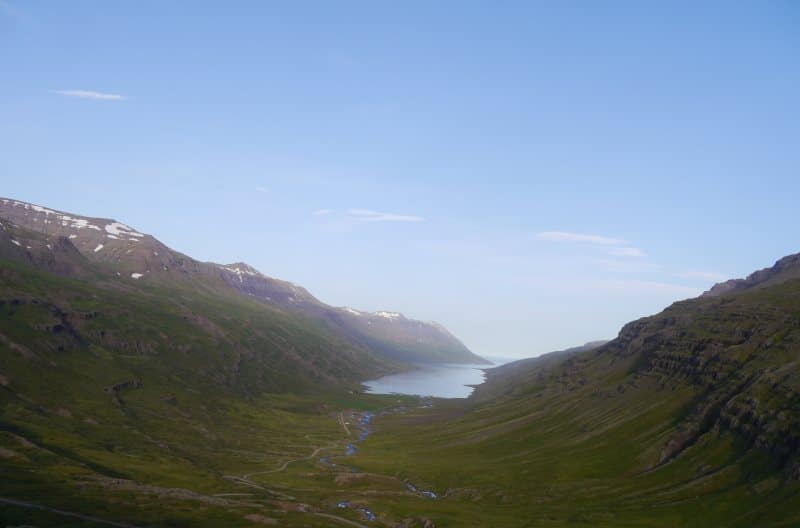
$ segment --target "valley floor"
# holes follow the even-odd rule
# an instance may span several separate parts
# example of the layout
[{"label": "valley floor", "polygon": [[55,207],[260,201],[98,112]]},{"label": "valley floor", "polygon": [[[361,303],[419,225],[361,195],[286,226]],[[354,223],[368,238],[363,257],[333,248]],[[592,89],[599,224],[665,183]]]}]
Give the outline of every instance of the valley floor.
[{"label": "valley floor", "polygon": [[[735,446],[719,442],[700,447],[665,472],[605,475],[598,464],[582,464],[583,456],[618,458],[624,454],[586,451],[586,446],[563,446],[562,453],[545,443],[532,444],[528,451],[512,451],[504,441],[481,444],[479,430],[495,436],[497,427],[510,427],[507,417],[495,421],[463,400],[423,400],[409,396],[337,395],[323,401],[293,396],[272,396],[251,407],[237,409],[238,430],[197,430],[197,441],[169,442],[167,429],[158,441],[132,426],[123,426],[130,438],[107,438],[105,452],[97,451],[98,437],[77,446],[64,436],[55,447],[52,427],[39,433],[6,425],[0,435],[0,468],[3,478],[0,517],[7,525],[62,526],[401,526],[511,526],[797,526],[800,492],[796,483],[785,484],[772,477],[757,478],[759,458],[750,454],[729,464]],[[719,466],[687,479],[675,478],[700,459]],[[535,455],[537,448],[556,457]],[[126,404],[135,411],[135,400]]]}]

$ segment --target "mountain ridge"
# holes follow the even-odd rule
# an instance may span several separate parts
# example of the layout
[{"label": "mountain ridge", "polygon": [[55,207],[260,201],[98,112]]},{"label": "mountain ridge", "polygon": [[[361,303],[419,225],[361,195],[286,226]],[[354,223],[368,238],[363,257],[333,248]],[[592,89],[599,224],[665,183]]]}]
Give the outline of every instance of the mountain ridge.
[{"label": "mountain ridge", "polygon": [[[374,348],[391,359],[407,362],[486,362],[474,354],[457,338],[438,323],[427,323],[408,318],[396,312],[380,311],[369,315],[364,321],[361,315],[367,313],[345,308],[335,308],[320,301],[304,288],[293,283],[267,276],[249,264],[239,261],[228,265],[199,261],[167,246],[152,235],[143,233],[115,219],[87,217],[9,198],[0,198],[0,216],[15,225],[41,235],[36,248],[18,240],[10,241],[20,250],[38,254],[40,260],[49,258],[55,239],[65,247],[72,245],[84,258],[109,268],[120,277],[144,282],[183,279],[213,283],[218,280],[237,292],[273,306],[320,319],[332,329],[365,346]],[[66,274],[79,273],[74,263],[69,266],[50,266],[49,270]],[[32,264],[37,260],[28,258]]]},{"label": "mountain ridge", "polygon": [[712,297],[719,296],[734,292],[738,292],[753,288],[762,287],[766,285],[775,284],[795,278],[800,278],[800,252],[782,257],[771,266],[753,272],[744,278],[731,279],[714,285],[700,296],[707,297]]}]

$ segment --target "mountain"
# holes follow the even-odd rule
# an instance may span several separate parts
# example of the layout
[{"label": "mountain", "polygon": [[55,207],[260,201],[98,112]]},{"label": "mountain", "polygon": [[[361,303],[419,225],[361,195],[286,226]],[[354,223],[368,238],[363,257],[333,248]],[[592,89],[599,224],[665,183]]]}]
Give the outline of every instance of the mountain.
[{"label": "mountain", "polygon": [[[751,447],[764,449],[793,478],[800,477],[800,412],[798,396],[800,392],[800,278],[792,278],[797,269],[784,264],[797,261],[796,256],[784,258],[768,272],[758,272],[735,284],[747,285],[713,295],[676,303],[659,314],[627,324],[615,340],[589,350],[559,357],[557,367],[547,372],[543,363],[521,365],[541,381],[557,379],[571,390],[613,379],[620,394],[648,385],[657,392],[685,387],[695,394],[694,399],[652,463],[654,467],[670,461],[712,431],[723,431],[737,435]],[[508,387],[508,378],[498,375],[496,383],[489,383],[481,391],[490,391]]]},{"label": "mountain", "polygon": [[730,293],[782,283],[788,280],[800,278],[800,253],[784,257],[777,261],[773,266],[756,271],[749,275],[743,279],[734,279],[716,284],[709,290],[702,295],[706,297],[711,297],[723,295]]},{"label": "mountain", "polygon": [[[609,340],[596,340],[577,346],[562,350],[547,353],[531,358],[526,358],[511,362],[486,370],[486,378],[488,382],[502,378],[504,386],[511,390],[516,390],[527,385],[533,379],[525,379],[533,375],[539,377],[549,368],[557,365],[572,356],[595,349],[607,343]],[[478,399],[484,395],[483,390],[472,396]]]},{"label": "mountain", "polygon": [[[34,221],[15,205],[15,217],[0,215],[0,518],[9,526],[259,526],[522,527],[543,526],[596,527],[672,526],[785,527],[800,525],[800,283],[791,266],[781,266],[746,287],[675,303],[660,313],[625,325],[614,340],[561,351],[494,369],[470,399],[442,401],[359,393],[359,380],[406,367],[370,342],[372,327],[383,325],[380,342],[389,345],[427,338],[406,328],[414,323],[393,312],[366,313],[323,305],[301,287],[266,277],[243,263],[223,265],[198,262],[114,221],[71,216],[55,235],[53,211]],[[102,236],[108,225],[126,236],[82,239],[83,229]]]},{"label": "mountain", "polygon": [[[219,264],[198,261],[171,249],[153,237],[114,220],[82,217],[8,199],[0,201],[0,520],[4,525],[67,526],[105,525],[146,526],[251,526],[259,524],[318,527],[355,521],[355,513],[343,515],[329,497],[339,493],[330,468],[310,459],[344,448],[351,439],[343,414],[352,408],[379,410],[396,404],[403,397],[360,394],[361,381],[410,368],[393,357],[452,360],[444,348],[450,346],[472,359],[455,338],[437,325],[413,321],[393,312],[370,314],[324,305],[301,287],[265,276],[245,263]],[[319,479],[307,477],[308,468],[323,472]]]},{"label": "mountain", "polygon": [[[159,387],[179,383],[219,385],[242,395],[318,386],[358,385],[359,380],[403,367],[334,332],[309,317],[272,308],[223,286],[223,281],[143,281],[133,271],[128,278],[118,271],[126,266],[89,260],[67,235],[54,239],[0,220],[0,306],[5,310],[0,319],[0,343],[4,344],[1,368],[6,379],[18,380],[17,371],[24,372],[34,364],[53,366],[53,370],[39,371],[39,375],[79,379],[86,374],[82,361],[98,366],[108,362],[107,369],[96,372],[95,382],[113,385],[120,379],[147,379]],[[120,366],[132,358],[136,358],[135,365]],[[133,258],[127,265],[136,265]]]},{"label": "mountain", "polygon": [[409,361],[415,363],[458,363],[489,364],[490,362],[474,354],[444,327],[436,322],[423,322],[407,318],[399,312],[380,311],[372,313],[358,311],[351,308],[339,308],[333,319],[337,322],[358,341],[390,358],[400,361]]},{"label": "mountain", "polygon": [[[319,320],[273,307],[212,281],[135,279],[102,262],[90,260],[66,237],[53,239],[3,221],[0,231],[0,523],[4,526],[96,526],[86,515],[127,526],[252,526],[245,516],[262,515],[275,496],[264,491],[254,506],[212,495],[243,492],[231,477],[308,455],[307,446],[318,441],[331,444],[338,439],[338,424],[327,415],[358,391],[362,380],[405,368],[334,332]],[[290,526],[315,525],[273,507],[268,516]]]},{"label": "mountain", "polygon": [[225,265],[198,261],[168,247],[152,236],[112,219],[85,217],[3,197],[0,201],[0,218],[5,220],[10,230],[17,229],[16,238],[10,242],[17,247],[6,250],[17,258],[62,275],[77,276],[84,274],[78,256],[124,280],[158,284],[187,281],[203,289],[233,290],[275,308],[317,319],[344,338],[393,360],[408,363],[426,362],[487,363],[484,359],[470,352],[459,340],[440,325],[413,320],[392,312],[366,313],[347,308],[335,308],[322,303],[302,287],[264,275],[248,264],[240,262]]},{"label": "mountain", "polygon": [[615,339],[597,346],[547,355],[488,370],[486,383],[478,387],[469,401],[382,422],[382,441],[359,466],[366,472],[402,471],[405,478],[443,494],[452,502],[438,517],[459,526],[671,526],[779,527],[800,526],[800,286],[795,255],[780,260],[776,265],[733,284],[726,291],[674,303],[660,313],[625,324]]}]

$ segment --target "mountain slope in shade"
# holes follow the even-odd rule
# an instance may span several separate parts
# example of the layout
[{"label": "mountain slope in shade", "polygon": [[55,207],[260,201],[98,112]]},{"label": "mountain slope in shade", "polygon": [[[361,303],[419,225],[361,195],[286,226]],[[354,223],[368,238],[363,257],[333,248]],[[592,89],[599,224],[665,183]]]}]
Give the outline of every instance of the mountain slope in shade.
[{"label": "mountain slope in shade", "polygon": [[248,264],[240,262],[224,265],[198,261],[168,247],[155,238],[115,220],[81,216],[7,198],[0,198],[0,218],[28,233],[25,240],[15,240],[18,249],[11,252],[25,253],[29,262],[54,272],[75,276],[86,274],[77,264],[46,265],[48,261],[67,261],[54,247],[72,248],[87,260],[115,274],[122,279],[159,283],[187,280],[205,289],[231,289],[272,306],[320,320],[331,329],[360,346],[369,348],[391,359],[404,362],[484,363],[483,359],[469,351],[459,340],[440,325],[413,320],[391,312],[368,314],[350,309],[336,308],[324,304],[300,286],[266,276]]},{"label": "mountain slope in shade", "polygon": [[675,303],[659,314],[634,321],[624,326],[616,339],[588,350],[554,357],[555,361],[530,360],[504,372],[498,371],[477,393],[482,397],[509,393],[510,387],[528,394],[537,386],[552,389],[559,384],[573,392],[613,382],[620,397],[629,392],[637,393],[647,386],[653,395],[664,390],[688,389],[694,395],[650,466],[656,467],[673,459],[708,435],[724,432],[743,438],[749,448],[766,450],[793,478],[800,478],[800,317],[800,283],[798,254],[780,259],[775,266],[760,271],[726,289],[718,288],[717,293]]}]

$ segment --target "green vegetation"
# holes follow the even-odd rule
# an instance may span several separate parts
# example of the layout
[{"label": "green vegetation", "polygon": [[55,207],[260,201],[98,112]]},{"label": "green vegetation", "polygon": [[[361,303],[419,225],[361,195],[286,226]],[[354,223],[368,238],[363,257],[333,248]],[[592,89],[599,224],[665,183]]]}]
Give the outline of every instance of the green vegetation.
[{"label": "green vegetation", "polygon": [[[797,526],[800,522],[800,375],[800,279],[742,292],[676,303],[660,314],[628,324],[617,339],[602,346],[497,370],[470,400],[437,400],[433,408],[421,407],[417,398],[360,394],[359,381],[400,367],[330,332],[324,324],[209,285],[206,289],[182,281],[144,283],[111,277],[106,269],[85,263],[81,280],[39,271],[19,260],[1,260],[0,273],[0,518],[8,525],[100,526],[111,521],[139,526],[492,526]],[[358,420],[368,411],[377,413],[370,436],[360,442]],[[347,444],[355,444],[356,454],[343,457]]]},{"label": "green vegetation", "polygon": [[[349,408],[348,393],[358,389],[358,380],[396,368],[363,349],[356,349],[309,321],[233,295],[226,297],[173,285],[131,287],[115,281],[78,281],[35,271],[24,265],[5,261],[0,271],[0,463],[2,495],[103,518],[145,523],[164,522],[196,526],[200,520],[208,525],[252,524],[242,514],[261,507],[230,508],[230,499],[209,497],[213,493],[253,491],[226,478],[274,466],[288,459],[305,456],[320,445],[333,445],[343,437],[331,402]],[[0,506],[4,519],[26,518],[32,512],[7,504]],[[280,494],[259,493],[273,502]],[[357,406],[376,405],[378,397]]]},{"label": "green vegetation", "polygon": [[[800,483],[797,478],[800,425],[800,281],[794,280],[771,287],[720,298],[705,298],[677,303],[658,315],[626,325],[618,339],[602,347],[553,361],[539,361],[513,369],[499,369],[478,391],[470,404],[439,404],[435,410],[379,419],[381,432],[370,439],[358,462],[367,471],[396,474],[431,488],[446,497],[428,508],[441,526],[797,526],[800,522]],[[378,508],[404,510],[404,503],[374,505]]]}]

